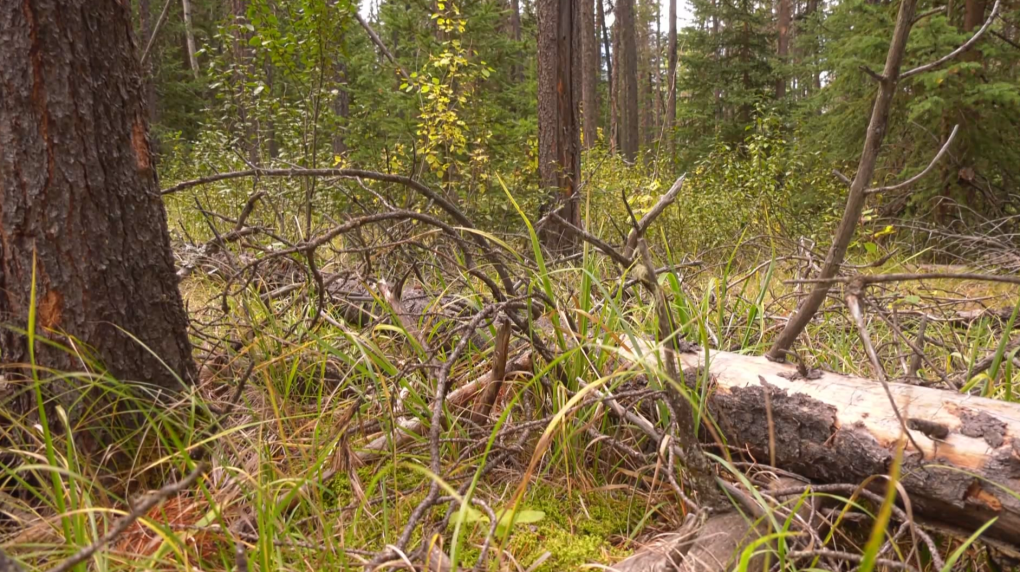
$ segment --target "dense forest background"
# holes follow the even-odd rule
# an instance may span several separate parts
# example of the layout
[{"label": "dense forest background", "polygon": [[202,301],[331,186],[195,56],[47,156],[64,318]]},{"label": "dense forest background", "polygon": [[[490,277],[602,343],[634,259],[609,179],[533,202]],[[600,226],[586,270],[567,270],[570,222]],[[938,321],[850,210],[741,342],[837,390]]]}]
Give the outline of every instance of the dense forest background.
[{"label": "dense forest background", "polygon": [[[412,176],[437,184],[485,227],[506,230],[511,208],[498,188],[497,174],[531,214],[537,215],[550,196],[540,183],[537,92],[539,23],[535,3],[522,0],[383,1],[369,5],[327,0],[190,0],[167,3],[139,0],[139,36],[147,39],[150,114],[164,183],[247,166],[356,167]],[[676,3],[597,0],[582,4],[583,130],[582,193],[597,208],[620,214],[619,190],[627,189],[638,205],[650,201],[681,172],[689,174],[673,239],[692,253],[731,240],[748,226],[826,241],[842,208],[845,188],[832,169],[854,175],[873,103],[874,83],[866,70],[882,68],[897,9],[895,2],[698,0],[680,9],[691,26],[670,30]],[[944,226],[1015,214],[1020,176],[1020,23],[1007,0],[985,42],[935,72],[911,77],[898,85],[875,185],[914,174],[924,167],[958,124],[960,132],[944,163],[916,186],[871,198],[868,221],[896,216]],[[992,6],[984,0],[921,1],[903,69],[926,62],[962,43],[983,24]],[[343,209],[348,199],[322,192],[315,200]]]}]

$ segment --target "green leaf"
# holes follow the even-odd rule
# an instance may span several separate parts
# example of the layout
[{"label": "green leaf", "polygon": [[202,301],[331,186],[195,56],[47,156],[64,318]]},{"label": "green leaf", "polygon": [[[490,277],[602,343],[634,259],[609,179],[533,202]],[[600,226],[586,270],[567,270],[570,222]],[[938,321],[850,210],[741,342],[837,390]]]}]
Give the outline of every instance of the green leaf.
[{"label": "green leaf", "polygon": [[524,509],[517,511],[515,516],[513,511],[504,509],[496,513],[499,520],[497,526],[497,535],[501,536],[510,530],[515,524],[527,524],[536,523],[542,521],[546,516],[544,511]]}]

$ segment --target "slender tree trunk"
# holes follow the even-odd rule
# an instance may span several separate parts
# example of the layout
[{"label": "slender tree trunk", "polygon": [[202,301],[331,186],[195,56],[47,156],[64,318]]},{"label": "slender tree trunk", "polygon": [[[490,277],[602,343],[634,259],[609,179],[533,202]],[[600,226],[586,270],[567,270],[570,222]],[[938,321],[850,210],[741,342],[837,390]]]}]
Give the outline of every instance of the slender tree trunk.
[{"label": "slender tree trunk", "polygon": [[[966,0],[964,7],[964,18],[963,29],[967,32],[972,32],[982,25],[985,19],[986,4],[986,0]],[[980,57],[980,50],[971,50],[963,55],[963,59],[973,61]]]},{"label": "slender tree trunk", "polygon": [[[144,90],[144,97],[148,120],[150,125],[155,124],[157,120],[157,99],[154,80],[152,76],[153,64],[153,55],[149,54],[142,71]],[[152,13],[150,0],[139,0],[139,19],[140,41],[137,43],[139,58],[152,32]]]},{"label": "slender tree trunk", "polygon": [[787,80],[785,73],[786,60],[788,56],[789,48],[789,36],[792,16],[791,5],[791,0],[778,0],[778,43],[777,47],[778,65],[780,68],[779,76],[776,81],[776,98],[781,99],[786,96]]},{"label": "slender tree trunk", "polygon": [[[35,308],[37,336],[88,353],[90,347],[110,373],[120,379],[145,382],[170,393],[193,381],[196,372],[187,331],[188,322],[177,286],[165,212],[151,158],[137,49],[132,37],[130,4],[113,0],[26,0],[22,2],[0,2],[0,90],[0,292],[0,350],[8,377],[29,361],[28,339],[13,328],[26,329],[31,308]],[[35,364],[52,371],[78,371],[83,367],[74,352],[36,343]],[[62,400],[65,408],[73,402],[80,388],[72,387]]]},{"label": "slender tree trunk", "polygon": [[[235,86],[237,98],[237,120],[241,128],[241,144],[248,157],[248,161],[256,166],[260,163],[257,132],[254,119],[250,116],[248,106],[248,91],[246,87],[246,75],[250,74],[252,54],[248,42],[251,35],[246,32],[240,32],[234,37],[233,46],[233,54],[237,71],[235,75]],[[234,18],[234,24],[241,25],[247,23],[247,14],[248,0],[231,0],[231,12]]]},{"label": "slender tree trunk", "polygon": [[667,100],[665,124],[665,133],[667,140],[667,145],[670,161],[675,159],[675,128],[677,97],[676,88],[676,81],[678,57],[677,34],[677,0],[669,0],[668,64],[667,71]]},{"label": "slender tree trunk", "polygon": [[182,0],[182,5],[185,35],[189,65],[195,78],[198,78],[200,71],[196,51],[196,46],[193,28],[191,0]]},{"label": "slender tree trunk", "polygon": [[[559,190],[552,206],[562,217],[576,226],[580,226],[580,213],[576,192],[580,179],[580,127],[578,114],[581,86],[581,24],[576,0],[539,0],[537,5],[539,29],[538,46],[538,109],[539,131],[539,168],[543,188]],[[555,231],[547,235],[546,244],[558,251],[572,247],[574,235]]]},{"label": "slender tree trunk", "polygon": [[655,115],[654,116],[654,123],[657,133],[657,144],[661,145],[661,131],[665,108],[662,89],[662,60],[661,7],[661,0],[653,0],[655,8],[655,38],[653,56],[653,90]]},{"label": "slender tree trunk", "polygon": [[620,101],[621,90],[620,80],[621,76],[620,71],[621,62],[620,53],[620,29],[618,20],[614,9],[614,18],[613,31],[611,35],[612,39],[612,46],[613,62],[612,72],[613,82],[610,87],[611,95],[611,128],[613,136],[613,152],[618,154],[622,153],[622,141],[621,120],[620,116],[622,109]]},{"label": "slender tree trunk", "polygon": [[[719,0],[712,0],[713,9],[712,14],[712,34],[714,49],[713,57],[717,64],[721,64],[722,55],[720,47],[719,33],[720,31],[719,8]],[[720,88],[716,87],[714,91],[715,115],[717,122],[717,130],[721,123],[720,119],[723,119],[723,111]]]},{"label": "slender tree trunk", "polygon": [[[510,20],[511,26],[511,36],[517,46],[515,52],[519,49],[519,45],[521,41],[521,27],[520,4],[520,0],[511,0]],[[523,73],[521,65],[515,61],[511,70],[511,76],[517,84],[523,81]]]},{"label": "slender tree trunk", "polygon": [[608,79],[607,92],[609,95],[609,104],[607,108],[609,119],[606,123],[611,125],[609,135],[607,138],[611,150],[615,150],[615,144],[613,110],[615,104],[614,98],[613,64],[609,32],[606,23],[603,0],[595,0],[602,37],[605,63],[605,68],[607,71],[607,81]]},{"label": "slender tree trunk", "polygon": [[[973,154],[970,143],[973,138],[973,131],[980,128],[980,119],[976,110],[970,105],[964,104],[954,109],[943,113],[941,135],[943,143],[947,140],[953,125],[959,124],[962,136],[953,151],[954,160],[943,164],[941,169],[943,176],[943,195],[947,200],[939,200],[936,212],[938,222],[947,223],[955,210],[953,203],[973,208],[982,209],[978,202],[982,199],[971,191],[959,173],[967,173],[973,164]],[[985,0],[965,0],[962,31],[970,35],[982,25],[985,19],[986,5]],[[971,49],[959,57],[963,61],[980,63],[982,59],[981,50]],[[971,70],[964,73],[979,82],[979,73]]]},{"label": "slender tree trunk", "polygon": [[597,92],[599,74],[598,41],[595,25],[595,12],[594,7],[596,0],[577,0],[581,7],[582,39],[581,37],[583,66],[582,79],[583,141],[585,149],[591,149],[597,143],[597,135],[599,115]]},{"label": "slender tree trunk", "polygon": [[639,97],[638,109],[639,139],[639,145],[646,150],[650,148],[654,137],[654,121],[652,113],[650,80],[651,76],[651,46],[648,17],[650,12],[649,7],[649,0],[641,0],[640,5],[636,3],[635,22],[635,36],[638,64],[637,70]]},{"label": "slender tree trunk", "polygon": [[[873,178],[878,157],[886,132],[892,100],[897,87],[902,62],[916,7],[917,0],[901,0],[893,35],[872,113],[859,166],[850,188],[844,213],[836,232],[818,278],[826,279],[835,276],[843,261],[848,247],[854,234],[866,200],[866,191]],[[786,353],[819,309],[832,285],[828,283],[818,283],[802,302],[777,338],[767,354],[768,359],[784,361]]]},{"label": "slender tree trunk", "polygon": [[[266,145],[269,157],[274,160],[279,158],[280,151],[275,121],[271,114],[266,123]],[[272,62],[268,57],[264,64],[264,71],[267,91],[273,98],[274,90],[274,67]]]},{"label": "slender tree trunk", "polygon": [[632,162],[636,160],[639,144],[639,129],[637,65],[638,61],[635,32],[635,9],[634,0],[618,0],[615,13],[617,34],[620,38],[618,47],[617,66],[618,95],[617,102],[619,109],[620,152],[626,160]]},{"label": "slender tree trunk", "polygon": [[346,62],[339,60],[336,64],[336,81],[339,86],[337,94],[333,101],[333,112],[338,121],[341,125],[333,135],[332,140],[332,148],[334,155],[344,155],[347,151],[347,147],[344,136],[344,131],[347,127],[347,121],[349,117],[349,95],[347,87],[347,69]]}]

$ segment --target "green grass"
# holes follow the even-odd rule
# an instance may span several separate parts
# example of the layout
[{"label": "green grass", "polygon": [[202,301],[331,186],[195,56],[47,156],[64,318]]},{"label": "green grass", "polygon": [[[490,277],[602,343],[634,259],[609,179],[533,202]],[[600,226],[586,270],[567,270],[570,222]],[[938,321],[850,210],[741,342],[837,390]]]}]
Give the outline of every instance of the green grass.
[{"label": "green grass", "polygon": [[[29,411],[4,411],[2,489],[19,493],[5,500],[4,510],[25,519],[25,526],[7,528],[2,547],[30,567],[46,568],[101,537],[127,508],[130,496],[187,474],[202,449],[216,467],[200,487],[169,501],[78,570],[223,569],[233,566],[235,545],[243,546],[254,570],[348,570],[398,538],[409,515],[424,496],[431,480],[408,466],[428,466],[428,442],[420,437],[364,466],[350,466],[365,438],[390,432],[399,414],[429,422],[435,374],[407,366],[427,358],[415,339],[401,327],[378,323],[366,328],[322,322],[306,330],[315,299],[302,290],[267,305],[255,285],[227,297],[228,313],[220,311],[221,282],[195,274],[181,286],[195,320],[209,324],[196,339],[199,359],[207,362],[201,384],[170,408],[155,406],[147,394],[110,377],[95,363],[80,373],[64,374],[33,368]],[[643,372],[653,388],[665,384],[661,367],[628,373],[614,370],[618,348],[657,331],[648,295],[634,288],[626,295],[617,287],[628,277],[588,246],[574,267],[548,264],[531,236],[514,239],[521,252],[534,249],[535,264],[514,266],[539,290],[560,305],[546,316],[557,329],[549,345],[562,356],[556,364],[537,363],[535,377],[518,379],[510,387],[500,424],[478,428],[460,418],[443,429],[444,480],[454,489],[471,482],[467,495],[498,509],[544,512],[541,522],[514,525],[506,537],[495,540],[484,567],[493,570],[528,568],[547,552],[551,554],[536,570],[581,570],[587,564],[612,565],[652,532],[674,530],[685,517],[660,466],[632,466],[605,442],[594,442],[584,429],[591,427],[640,450],[649,446],[646,437],[616,424],[595,404],[573,408],[572,393],[595,382],[612,391],[626,390]],[[683,337],[717,348],[761,355],[793,307],[793,265],[780,259],[775,243],[765,247],[771,259],[755,260],[743,242],[727,251],[719,264],[661,277]],[[1004,325],[995,318],[984,318],[965,324],[934,322],[927,327],[929,363],[920,374],[934,384],[944,375],[961,381],[965,389],[1008,401],[1017,400],[1017,372],[1004,349]],[[814,366],[868,376],[867,359],[840,306],[833,305],[807,329],[797,351]],[[897,298],[881,304],[910,336],[916,326],[905,315],[922,306],[920,296],[953,292],[959,284],[897,285]],[[459,568],[473,567],[488,524],[452,519],[445,542],[457,537]],[[478,305],[486,294],[481,282],[461,272],[453,281],[448,268],[423,268],[432,290],[453,292]],[[751,550],[769,552],[788,569],[806,569],[809,563],[782,561],[791,518],[779,506],[766,519],[773,540]],[[235,413],[220,426],[212,425],[204,404],[221,402],[233,393],[235,380],[251,361],[255,364]],[[472,348],[451,369],[457,385],[486,371],[492,350]],[[873,556],[866,529],[832,536],[833,547]],[[71,384],[100,397],[67,414],[54,399]],[[519,448],[497,432],[535,417],[553,420],[537,426]],[[996,307],[1016,304],[1016,293],[996,286],[976,291],[969,285],[968,295],[991,297],[983,303]],[[888,347],[898,336],[871,311],[869,326],[876,346]],[[664,234],[656,241],[661,263],[681,261]],[[968,379],[974,363],[997,349],[997,366]],[[891,378],[902,375],[902,363],[890,349],[881,355]],[[481,460],[499,452],[507,454],[497,469],[478,477]],[[568,384],[544,386],[554,365],[563,367]],[[962,550],[957,561],[984,567],[976,550]],[[660,428],[666,427],[666,410],[658,403],[648,413]],[[101,436],[107,448],[83,450],[89,436]],[[214,347],[207,339],[229,334],[237,344]],[[696,407],[704,397],[704,385],[689,395]],[[128,412],[143,422],[134,427],[116,412]],[[322,473],[339,468],[336,478],[322,483]],[[862,502],[861,507],[883,516],[881,507]],[[438,520],[447,510],[444,504],[428,516]],[[534,451],[544,433],[548,438],[538,456]],[[945,543],[946,557],[961,544]],[[435,359],[442,364],[449,354],[438,350]],[[577,326],[576,336],[565,328],[570,320]],[[439,342],[437,326],[428,343]],[[256,524],[257,536],[241,522]]]}]

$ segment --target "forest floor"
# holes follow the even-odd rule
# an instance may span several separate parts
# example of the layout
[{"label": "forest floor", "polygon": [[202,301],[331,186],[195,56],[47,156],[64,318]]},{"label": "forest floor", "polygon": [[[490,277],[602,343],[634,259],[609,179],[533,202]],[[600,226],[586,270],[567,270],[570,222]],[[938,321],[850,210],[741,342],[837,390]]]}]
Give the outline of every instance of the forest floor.
[{"label": "forest floor", "polygon": [[[194,325],[200,384],[172,408],[153,408],[120,391],[116,380],[101,380],[123,406],[138,407],[149,420],[142,432],[126,432],[118,444],[130,458],[115,481],[99,479],[89,458],[63,441],[37,443],[36,458],[51,456],[74,477],[61,482],[65,495],[39,494],[51,504],[14,502],[7,510],[25,524],[4,543],[24,562],[52,562],[94,539],[105,518],[131,511],[123,499],[187,471],[200,456],[213,462],[202,488],[177,492],[133,524],[94,559],[106,570],[226,570],[244,565],[253,570],[355,570],[391,546],[394,566],[413,560],[437,571],[451,568],[431,561],[431,552],[406,553],[402,547],[436,546],[462,569],[544,572],[608,568],[664,533],[682,530],[690,515],[680,495],[690,491],[648,437],[611,417],[601,401],[578,401],[576,391],[586,383],[603,382],[629,408],[663,424],[666,417],[655,385],[636,372],[614,367],[614,340],[655,334],[652,304],[638,289],[625,296],[616,291],[625,281],[603,257],[589,249],[572,264],[522,262],[516,267],[561,304],[542,320],[574,323],[550,334],[560,357],[552,365],[529,354],[530,345],[515,335],[509,345],[509,363],[528,363],[516,373],[512,367],[489,415],[473,417],[469,405],[450,406],[438,440],[429,439],[432,397],[444,369],[452,392],[487,374],[494,359],[492,344],[467,342],[453,334],[441,306],[484,307],[484,296],[464,286],[455,262],[406,280],[403,301],[420,292],[442,303],[403,322],[380,287],[364,281],[325,300],[318,318],[315,290],[283,269],[287,285],[261,279],[227,286],[222,265],[199,263],[180,285]],[[958,391],[1017,401],[1016,343],[1001,345],[1016,301],[1015,287],[928,279],[884,288],[872,294],[868,326],[891,380],[933,385],[943,376],[958,381]],[[683,338],[716,349],[760,356],[792,310],[800,286],[789,282],[803,273],[796,260],[758,260],[738,253],[721,263],[690,266],[662,279]],[[869,360],[840,300],[834,299],[802,336],[797,351],[814,368],[869,377]],[[847,516],[832,539],[833,547],[861,554],[870,531],[865,516]],[[924,334],[927,362],[912,373],[895,327],[916,332],[920,316],[931,317]],[[473,499],[470,509],[450,502],[414,513],[437,481],[444,497]],[[973,373],[974,365],[1003,346],[1009,350],[996,374]],[[990,565],[983,550],[961,550],[959,565],[982,571]],[[355,300],[370,318],[352,321],[341,299],[355,291],[369,297]],[[912,261],[896,257],[866,273],[917,271]],[[334,276],[357,264],[344,256],[320,265],[322,276]],[[85,432],[103,416],[99,411],[68,426],[70,434]],[[949,537],[940,540],[944,558],[969,542]],[[746,477],[762,487],[775,473],[751,468]],[[557,363],[576,384],[548,384]],[[899,539],[893,557],[904,562],[911,555],[910,540]],[[590,337],[585,352],[555,332]],[[499,325],[490,321],[479,329],[483,338],[496,338]],[[783,569],[808,569],[809,563],[783,562]],[[441,475],[431,469],[437,452]]]}]

